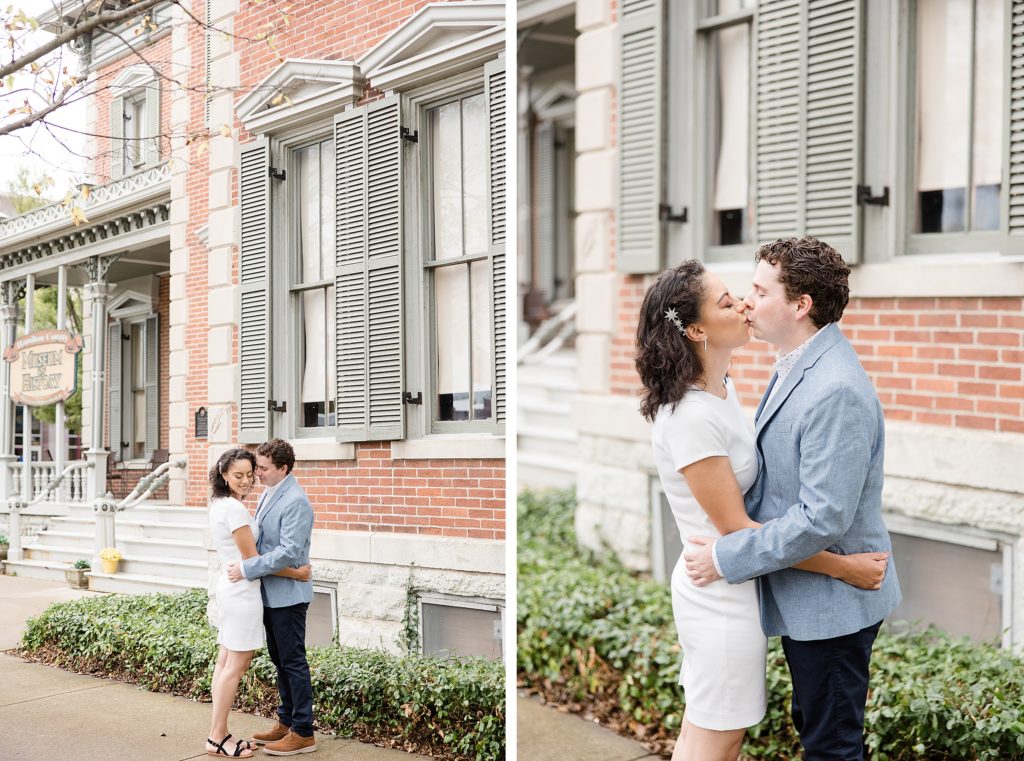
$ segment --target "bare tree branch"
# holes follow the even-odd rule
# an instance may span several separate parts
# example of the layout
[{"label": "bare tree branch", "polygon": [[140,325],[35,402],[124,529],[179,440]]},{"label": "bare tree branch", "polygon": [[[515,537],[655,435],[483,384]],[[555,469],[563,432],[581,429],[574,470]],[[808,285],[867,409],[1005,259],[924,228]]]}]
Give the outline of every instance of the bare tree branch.
[{"label": "bare tree branch", "polygon": [[[20,71],[43,56],[88,33],[97,27],[114,25],[142,14],[165,0],[138,0],[134,4],[121,10],[102,12],[71,27],[51,40],[8,64],[0,66],[0,79],[10,74]],[[179,5],[179,0],[169,0],[172,4]]]}]

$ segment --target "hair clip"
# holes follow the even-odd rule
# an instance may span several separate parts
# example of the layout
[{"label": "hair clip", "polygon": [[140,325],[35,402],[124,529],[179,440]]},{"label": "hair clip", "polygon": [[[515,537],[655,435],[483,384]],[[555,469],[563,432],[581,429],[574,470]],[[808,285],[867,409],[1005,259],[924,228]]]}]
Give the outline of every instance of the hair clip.
[{"label": "hair clip", "polygon": [[681,335],[685,329],[674,308],[669,308],[665,314],[665,318],[673,323]]}]

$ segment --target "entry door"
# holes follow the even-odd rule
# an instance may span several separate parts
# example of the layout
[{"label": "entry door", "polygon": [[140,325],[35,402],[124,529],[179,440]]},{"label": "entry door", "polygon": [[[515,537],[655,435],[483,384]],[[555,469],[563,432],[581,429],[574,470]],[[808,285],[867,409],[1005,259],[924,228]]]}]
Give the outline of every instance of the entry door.
[{"label": "entry door", "polygon": [[109,390],[110,448],[115,457],[124,460],[146,460],[159,445],[159,369],[158,320],[156,314],[142,319],[111,322],[109,336],[110,386]]}]

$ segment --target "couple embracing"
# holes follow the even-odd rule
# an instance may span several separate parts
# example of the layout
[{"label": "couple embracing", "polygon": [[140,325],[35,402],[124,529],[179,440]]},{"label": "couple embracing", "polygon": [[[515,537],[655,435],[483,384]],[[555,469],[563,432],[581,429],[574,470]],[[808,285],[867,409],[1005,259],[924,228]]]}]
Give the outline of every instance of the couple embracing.
[{"label": "couple embracing", "polygon": [[[891,542],[881,517],[884,423],[879,400],[854,351],[837,326],[849,298],[849,269],[834,248],[814,238],[779,240],[760,247],[751,291],[742,300],[730,294],[720,279],[693,260],[663,273],[645,294],[638,331],[636,365],[645,388],[640,411],[650,421],[656,466],[685,547],[671,583],[674,616],[684,656],[680,678],[687,702],[673,761],[736,761],[746,728],[760,722],[766,711],[765,668],[767,636],[780,636],[793,683],[792,716],[808,761],[864,759],[864,720],[871,650],[882,620],[900,603],[899,583],[890,562]],[[728,374],[732,351],[747,344],[750,334],[778,347],[775,369],[750,428]]]},{"label": "couple embracing", "polygon": [[[296,457],[291,446],[279,438],[260,444],[255,454],[237,447],[224,452],[209,473],[212,495],[209,511],[211,535],[223,567],[216,589],[219,651],[212,682],[213,715],[206,745],[206,755],[251,758],[256,745],[263,745],[266,754],[284,756],[315,752],[311,681],[305,648],[306,613],[313,596],[309,559],[313,514],[309,500],[292,473]],[[280,700],[277,723],[268,732],[255,734],[252,740],[233,740],[226,723],[241,677],[250,665],[255,650],[265,645],[277,671]],[[265,488],[258,501],[254,518],[243,503],[253,490],[257,476]]]}]

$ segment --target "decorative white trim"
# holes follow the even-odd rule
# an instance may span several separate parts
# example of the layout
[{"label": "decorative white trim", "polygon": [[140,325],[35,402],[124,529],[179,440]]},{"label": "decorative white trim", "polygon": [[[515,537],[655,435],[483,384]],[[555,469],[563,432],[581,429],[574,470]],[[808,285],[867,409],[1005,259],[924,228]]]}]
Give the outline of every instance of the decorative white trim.
[{"label": "decorative white trim", "polygon": [[305,438],[301,439],[293,439],[289,441],[293,448],[297,461],[354,460],[356,456],[354,444],[338,442],[332,438]]},{"label": "decorative white trim", "polygon": [[520,0],[517,4],[517,24],[519,28],[542,24],[551,23],[574,14],[576,6],[575,0]]},{"label": "decorative white trim", "polygon": [[533,109],[540,119],[560,122],[565,120],[572,121],[575,117],[575,100],[578,94],[571,82],[559,81],[541,91],[533,100]]},{"label": "decorative white trim", "polygon": [[403,90],[443,78],[480,65],[500,54],[504,47],[506,4],[492,0],[476,0],[469,2],[445,2],[431,3],[421,9],[356,62],[374,88],[385,91]]},{"label": "decorative white trim", "polygon": [[368,563],[406,567],[413,565],[421,569],[432,569],[501,575],[505,573],[505,542],[501,540],[469,539],[458,537],[443,537],[367,531],[341,531],[313,529],[310,556],[315,565],[317,560]]},{"label": "decorative white trim", "polygon": [[[288,59],[273,71],[236,105],[236,115],[245,128],[255,134],[267,134],[315,121],[342,111],[344,107],[356,102],[362,94],[364,78],[358,66],[348,61],[304,59]],[[275,105],[274,100],[283,95],[283,101]]]},{"label": "decorative white trim", "polygon": [[391,459],[408,459],[412,460],[423,459],[505,459],[505,435],[488,434],[474,435],[454,435],[442,434],[426,436],[422,438],[397,441],[391,443]]},{"label": "decorative white trim", "polygon": [[108,315],[116,319],[124,319],[152,314],[152,294],[131,290],[127,290],[112,299],[108,308]]},{"label": "decorative white trim", "polygon": [[156,75],[151,67],[142,64],[138,64],[126,68],[120,72],[110,84],[110,90],[121,90],[125,91],[141,87],[148,84],[156,79]]}]

